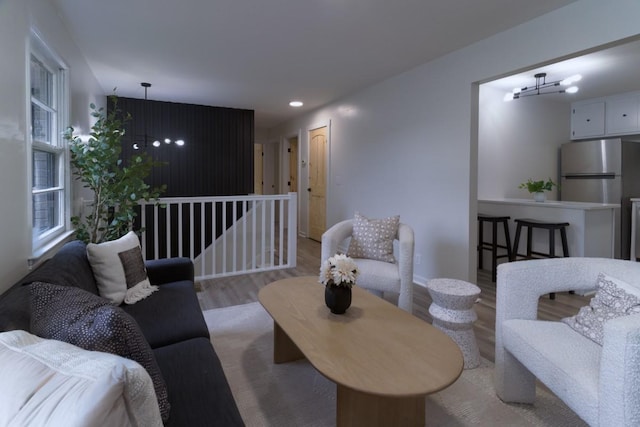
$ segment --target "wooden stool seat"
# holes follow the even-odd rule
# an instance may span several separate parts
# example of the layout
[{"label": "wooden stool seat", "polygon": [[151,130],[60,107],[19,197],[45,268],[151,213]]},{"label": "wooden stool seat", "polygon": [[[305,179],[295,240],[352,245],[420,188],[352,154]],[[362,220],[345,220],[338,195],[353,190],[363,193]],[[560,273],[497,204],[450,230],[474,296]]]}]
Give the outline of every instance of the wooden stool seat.
[{"label": "wooden stool seat", "polygon": [[[566,229],[570,224],[567,222],[554,222],[544,221],[533,219],[524,218],[520,219],[515,219],[516,225],[516,231],[514,244],[512,261],[516,260],[518,256],[528,259],[535,259],[534,254],[539,258],[556,258],[555,245],[555,233],[557,229],[560,233],[563,252],[563,257],[570,257],[569,253],[566,233]],[[548,252],[532,251],[532,232],[534,228],[549,230],[549,248]],[[527,227],[527,239],[526,254],[518,254],[520,234],[522,227]],[[554,299],[555,294],[551,293],[549,298]]]},{"label": "wooden stool seat", "polygon": [[[496,282],[497,266],[497,260],[503,258],[512,259],[512,251],[509,232],[508,222],[510,218],[509,216],[496,216],[479,213],[477,216],[479,222],[478,227],[478,248],[479,255],[478,264],[481,269],[483,266],[483,251],[490,250],[492,254],[491,262],[492,264],[492,282]],[[492,224],[492,241],[484,241],[484,226],[485,221]],[[497,237],[498,224],[502,224],[504,233],[505,241],[504,245],[498,244]],[[498,255],[498,249],[505,249],[506,253]]]}]

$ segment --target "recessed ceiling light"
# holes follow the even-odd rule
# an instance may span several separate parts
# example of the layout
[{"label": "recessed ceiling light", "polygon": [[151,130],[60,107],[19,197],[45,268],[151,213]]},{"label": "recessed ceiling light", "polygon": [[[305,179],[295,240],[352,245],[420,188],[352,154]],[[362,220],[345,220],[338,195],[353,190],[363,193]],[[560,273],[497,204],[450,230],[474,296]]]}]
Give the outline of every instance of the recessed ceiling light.
[{"label": "recessed ceiling light", "polygon": [[303,102],[299,101],[292,101],[288,104],[292,107],[299,107],[303,106]]}]

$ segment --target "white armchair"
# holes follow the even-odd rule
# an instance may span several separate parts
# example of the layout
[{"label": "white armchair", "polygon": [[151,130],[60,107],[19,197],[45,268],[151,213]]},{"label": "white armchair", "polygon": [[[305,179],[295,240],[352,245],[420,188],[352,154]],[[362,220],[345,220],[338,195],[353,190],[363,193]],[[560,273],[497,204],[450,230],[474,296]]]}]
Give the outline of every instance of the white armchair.
[{"label": "white armchair", "polygon": [[[371,290],[378,293],[385,292],[393,292],[398,294],[398,306],[405,311],[412,312],[413,296],[413,265],[414,243],[414,233],[412,228],[406,224],[400,223],[396,237],[398,241],[397,250],[393,251],[396,259],[396,264],[366,259],[353,258],[361,272],[356,282],[358,286]],[[346,239],[350,238],[353,232],[353,220],[349,219],[338,223],[331,227],[322,235],[321,256],[322,262],[335,254]]]},{"label": "white armchair", "polygon": [[628,261],[596,258],[556,258],[505,263],[498,266],[496,309],[495,380],[496,394],[505,402],[533,403],[535,399],[535,378],[539,379],[585,421],[592,426],[640,426],[640,313],[610,320],[604,324],[604,340],[601,346],[580,334],[564,323],[536,320],[539,297],[554,292],[574,290],[578,293],[595,290],[598,274],[602,272],[640,288],[640,263]]}]

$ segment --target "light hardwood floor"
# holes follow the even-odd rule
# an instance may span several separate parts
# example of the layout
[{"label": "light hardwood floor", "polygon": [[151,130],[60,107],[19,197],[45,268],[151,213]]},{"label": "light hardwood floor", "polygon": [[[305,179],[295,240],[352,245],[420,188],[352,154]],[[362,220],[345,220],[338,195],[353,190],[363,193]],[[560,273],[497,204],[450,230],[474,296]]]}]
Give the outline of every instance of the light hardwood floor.
[{"label": "light hardwood floor", "polygon": [[[248,303],[256,301],[259,289],[275,280],[295,276],[318,275],[320,264],[320,243],[306,238],[298,238],[297,267],[293,269],[279,270],[203,281],[198,284],[198,297],[202,310]],[[495,284],[491,282],[490,272],[484,271],[478,271],[478,286],[482,289],[479,301],[474,305],[478,318],[474,325],[474,329],[482,357],[494,362],[495,326]],[[581,306],[588,304],[590,297],[561,293],[556,295],[556,300],[550,300],[548,296],[542,297],[539,306],[539,318],[547,320],[554,320],[575,314]],[[428,312],[431,299],[427,291],[423,286],[414,284],[414,301],[413,314],[431,324],[431,317]]]}]

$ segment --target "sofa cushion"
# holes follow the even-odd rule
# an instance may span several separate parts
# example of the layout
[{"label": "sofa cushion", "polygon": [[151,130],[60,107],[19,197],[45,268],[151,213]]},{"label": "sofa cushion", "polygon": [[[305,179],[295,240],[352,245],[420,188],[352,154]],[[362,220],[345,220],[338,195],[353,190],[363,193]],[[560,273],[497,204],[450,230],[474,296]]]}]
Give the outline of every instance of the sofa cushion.
[{"label": "sofa cushion", "polygon": [[391,263],[395,263],[395,258],[393,254],[393,243],[398,233],[399,221],[398,215],[382,219],[370,219],[356,212],[353,224],[353,230],[352,235],[347,253],[348,257],[369,259]]},{"label": "sofa cushion", "polygon": [[0,395],[0,425],[62,425],[71,427],[78,426],[163,426],[152,382],[147,372],[138,363],[112,354],[88,351],[64,342],[39,338],[23,330],[0,333]]},{"label": "sofa cushion", "polygon": [[598,384],[602,347],[572,329],[562,322],[518,319],[511,319],[503,322],[502,328],[503,342],[506,350],[518,359],[522,364],[565,402],[571,409],[580,413],[589,424],[597,424],[598,416]]},{"label": "sofa cushion", "polygon": [[18,283],[6,291],[4,294],[0,295],[0,331],[19,330],[30,331],[30,326],[31,313],[30,306],[30,294],[29,285],[23,285]]},{"label": "sofa cushion", "polygon": [[170,408],[165,384],[152,351],[135,321],[121,309],[110,304],[108,300],[79,289],[38,282],[31,285],[31,305],[32,311],[31,328],[32,332],[44,338],[61,340],[91,351],[100,351],[115,354],[136,361],[146,369],[153,382],[163,420],[168,418]]},{"label": "sofa cushion", "polygon": [[640,290],[622,281],[600,272],[597,279],[597,290],[595,295],[590,301],[589,305],[582,307],[576,315],[562,319],[562,321],[581,334],[599,344],[603,344],[604,336],[603,331],[604,323],[615,318],[632,314],[640,313]]},{"label": "sofa cushion", "polygon": [[133,305],[122,305],[121,308],[135,319],[147,340],[152,348],[163,346],[187,339],[199,337],[209,338],[208,330],[198,301],[193,282],[189,281],[182,281],[160,285],[160,291]]},{"label": "sofa cushion", "polygon": [[401,284],[400,276],[398,266],[390,263],[382,263],[377,261],[366,259],[354,259],[355,262],[360,272],[358,279],[363,283],[367,283],[367,289],[382,291],[399,292]]},{"label": "sofa cushion", "polygon": [[196,338],[161,347],[153,350],[169,390],[169,398],[172,403],[171,415],[166,425],[167,427],[180,426],[240,426],[244,425],[219,360],[213,349],[209,340],[205,338]]},{"label": "sofa cushion", "polygon": [[72,241],[64,245],[55,255],[19,281],[20,284],[26,284],[34,282],[45,282],[63,286],[70,286],[82,289],[96,295],[98,294],[98,290],[92,269],[87,257],[86,246],[82,241]]},{"label": "sofa cushion", "polygon": [[63,286],[76,287],[97,295],[98,292],[92,270],[87,258],[86,245],[80,241],[73,241],[65,244],[52,258],[47,260],[20,280],[0,296],[0,331],[14,330],[19,329],[29,331],[31,314],[29,283],[43,281]]},{"label": "sofa cushion", "polygon": [[132,304],[145,298],[158,289],[150,284],[144,264],[138,236],[132,230],[119,239],[98,244],[91,243],[87,245],[87,253],[90,264],[97,282],[99,292],[101,296],[106,298],[116,304],[120,304],[124,301],[128,304]]}]

